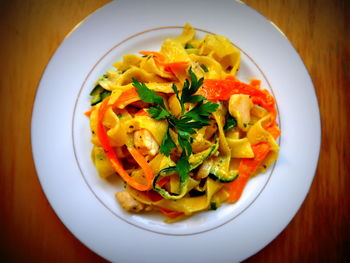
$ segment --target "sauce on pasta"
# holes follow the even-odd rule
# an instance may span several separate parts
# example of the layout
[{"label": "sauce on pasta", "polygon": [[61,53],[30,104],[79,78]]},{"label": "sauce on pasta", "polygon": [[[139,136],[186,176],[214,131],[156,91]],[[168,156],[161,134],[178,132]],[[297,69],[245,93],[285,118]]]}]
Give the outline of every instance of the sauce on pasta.
[{"label": "sauce on pasta", "polygon": [[146,213],[152,210],[157,210],[164,214],[167,222],[173,222],[203,211],[219,209],[224,202],[233,203],[239,200],[249,179],[256,175],[265,171],[277,159],[279,148],[276,140],[280,133],[276,119],[277,112],[274,99],[268,91],[261,88],[259,80],[253,80],[249,83],[243,83],[235,77],[240,67],[240,52],[226,37],[208,34],[202,39],[197,39],[195,31],[190,24],[186,24],[181,35],[174,39],[165,39],[159,51],[148,51],[142,50],[137,54],[126,54],[121,61],[114,63],[115,70],[110,70],[100,77],[91,93],[91,108],[86,114],[90,119],[92,150],[92,159],[101,178],[112,176],[120,176],[125,183],[125,190],[116,193],[116,198],[124,209],[133,213]]}]

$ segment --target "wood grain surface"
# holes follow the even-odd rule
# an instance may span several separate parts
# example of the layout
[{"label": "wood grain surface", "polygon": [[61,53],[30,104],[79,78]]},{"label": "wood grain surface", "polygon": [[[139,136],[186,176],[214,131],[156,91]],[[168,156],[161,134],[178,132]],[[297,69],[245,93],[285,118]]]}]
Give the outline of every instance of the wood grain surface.
[{"label": "wood grain surface", "polygon": [[[31,150],[30,131],[31,114],[38,83],[48,61],[67,34],[85,17],[109,1],[103,0],[79,0],[41,1],[37,0],[13,1],[0,1],[0,57],[2,61],[0,65],[0,126],[0,262],[104,262],[106,261],[87,248],[68,231],[58,218],[50,206],[39,183],[34,166]],[[297,0],[246,0],[246,4],[254,8],[276,24],[286,35],[301,56],[312,78],[318,97],[322,121],[322,143],[318,169],[309,193],[299,212],[284,231],[265,248],[247,260],[248,262],[349,262],[350,238],[350,182],[349,123],[350,107],[348,103],[350,99],[350,37],[349,26],[350,8],[349,1]]]}]

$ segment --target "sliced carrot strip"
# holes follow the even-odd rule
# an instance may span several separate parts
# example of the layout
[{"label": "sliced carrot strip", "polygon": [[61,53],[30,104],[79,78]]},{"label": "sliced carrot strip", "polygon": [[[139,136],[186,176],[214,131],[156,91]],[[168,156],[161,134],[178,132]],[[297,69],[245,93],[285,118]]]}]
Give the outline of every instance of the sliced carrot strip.
[{"label": "sliced carrot strip", "polygon": [[140,99],[135,87],[134,89],[134,87],[127,90],[125,90],[113,104],[113,107],[119,107],[119,108],[127,106],[127,105],[140,100]]},{"label": "sliced carrot strip", "polygon": [[250,81],[250,85],[256,88],[260,88],[261,82],[262,81],[257,79],[253,79]]},{"label": "sliced carrot strip", "polygon": [[166,176],[161,178],[157,181],[157,184],[161,187],[163,187],[166,183],[170,182],[170,176]]},{"label": "sliced carrot strip", "polygon": [[151,185],[152,181],[153,181],[154,175],[151,167],[144,157],[137,149],[128,147],[128,150],[132,156],[136,161],[142,169],[149,185]]},{"label": "sliced carrot strip", "polygon": [[236,94],[243,94],[251,96],[253,103],[261,106],[271,113],[271,117],[270,122],[265,125],[266,127],[275,125],[275,120],[277,115],[277,111],[275,105],[275,100],[267,90],[260,89],[260,80],[252,80],[250,84],[246,84],[231,76],[229,76],[222,80],[216,79],[205,79],[202,87],[198,90],[197,94],[201,95],[212,101],[221,100],[229,100],[230,96]]},{"label": "sliced carrot strip", "polygon": [[91,115],[91,114],[94,109],[93,106],[92,108],[84,113],[84,115],[88,117],[89,119]]},{"label": "sliced carrot strip", "polygon": [[175,75],[177,74],[181,74],[186,73],[187,68],[189,63],[185,61],[181,61],[183,62],[166,63],[164,65],[164,70],[167,72],[171,73]]},{"label": "sliced carrot strip", "polygon": [[135,113],[135,116],[145,116],[150,117],[150,116],[146,110],[144,109],[142,109]]},{"label": "sliced carrot strip", "polygon": [[238,172],[239,176],[236,180],[228,184],[229,195],[228,200],[230,202],[235,202],[239,200],[246,185],[251,176],[255,173],[256,169],[260,166],[262,162],[270,151],[270,145],[266,143],[259,143],[255,145],[252,145],[252,149],[254,153],[254,158],[242,158],[239,165]]},{"label": "sliced carrot strip", "polygon": [[158,206],[157,208],[165,215],[170,218],[175,218],[179,216],[185,214],[182,212],[174,211],[163,208]]},{"label": "sliced carrot strip", "polygon": [[273,138],[276,140],[279,136],[281,134],[281,130],[278,128],[276,124],[275,125],[264,128],[273,136]]},{"label": "sliced carrot strip", "polygon": [[155,62],[160,65],[163,65],[165,61],[165,56],[158,52],[152,51],[140,51],[139,54],[146,56],[153,56]]},{"label": "sliced carrot strip", "polygon": [[[104,150],[106,155],[115,171],[121,176],[124,181],[132,187],[140,191],[145,191],[151,189],[152,185],[152,180],[148,180],[147,185],[142,184],[138,182],[128,174],[128,173],[123,167],[120,161],[116,155],[114,150],[111,146],[109,141],[108,136],[102,123],[104,115],[107,110],[112,105],[108,105],[109,98],[106,98],[102,103],[99,109],[98,115],[97,130],[97,135],[100,142]],[[150,174],[148,170],[145,174],[147,179],[150,178]]]},{"label": "sliced carrot strip", "polygon": [[153,190],[150,190],[146,192],[146,194],[148,198],[151,202],[156,202],[161,200],[164,199],[162,196]]},{"label": "sliced carrot strip", "polygon": [[172,74],[176,76],[178,74],[186,73],[187,68],[189,63],[185,61],[175,62],[169,63],[165,63],[166,59],[164,55],[158,52],[152,51],[140,51],[139,54],[146,56],[153,56],[154,60],[158,66],[160,66],[164,67],[164,71],[165,71]]}]

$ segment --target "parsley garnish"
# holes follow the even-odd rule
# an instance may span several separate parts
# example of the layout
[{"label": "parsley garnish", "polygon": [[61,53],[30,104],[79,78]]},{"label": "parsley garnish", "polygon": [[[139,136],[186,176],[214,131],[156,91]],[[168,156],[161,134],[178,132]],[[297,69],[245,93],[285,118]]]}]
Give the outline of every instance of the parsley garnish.
[{"label": "parsley garnish", "polygon": [[217,208],[217,203],[215,202],[210,202],[210,210],[216,210]]},{"label": "parsley garnish", "polygon": [[135,79],[133,79],[133,86],[136,88],[137,92],[138,93],[141,100],[146,103],[155,103],[153,104],[162,106],[163,109],[165,109],[165,105],[162,97],[159,95],[154,91],[149,89],[145,84],[140,82]]},{"label": "parsley garnish", "polygon": [[170,153],[172,148],[176,148],[176,145],[172,139],[169,132],[169,128],[168,128],[163,138],[161,145],[161,151],[164,155],[169,156]]},{"label": "parsley garnish", "polygon": [[186,43],[185,47],[183,48],[188,49],[193,49],[194,47],[192,44]]},{"label": "parsley garnish", "polygon": [[237,120],[227,112],[226,117],[226,122],[223,128],[225,131],[230,130],[233,128],[235,128],[237,125]]},{"label": "parsley garnish", "polygon": [[[169,156],[172,149],[177,147],[175,143],[170,136],[169,129],[172,128],[178,132],[178,142],[182,150],[181,156],[177,163],[176,168],[181,181],[185,181],[190,170],[190,166],[188,159],[192,152],[192,148],[191,143],[192,139],[191,135],[197,132],[196,130],[208,125],[210,121],[210,115],[217,110],[218,104],[208,101],[202,95],[193,95],[196,93],[203,83],[204,79],[202,78],[198,80],[195,74],[189,68],[189,73],[191,80],[186,79],[183,85],[181,96],[175,84],[171,85],[181,106],[181,114],[178,118],[169,112],[165,106],[163,98],[155,92],[149,89],[145,84],[133,79],[133,85],[143,102],[154,104],[147,111],[151,117],[157,120],[167,120],[168,124],[168,128],[166,133],[160,146],[160,152],[167,156]],[[187,112],[185,112],[185,103],[192,103],[196,105],[193,108]]]}]

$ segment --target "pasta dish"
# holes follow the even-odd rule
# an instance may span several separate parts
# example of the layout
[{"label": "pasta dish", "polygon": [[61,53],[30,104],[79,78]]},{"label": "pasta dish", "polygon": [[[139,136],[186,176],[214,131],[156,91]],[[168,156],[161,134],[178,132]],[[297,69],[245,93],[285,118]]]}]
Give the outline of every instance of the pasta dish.
[{"label": "pasta dish", "polygon": [[202,39],[196,39],[196,30],[186,23],[180,36],[164,40],[159,51],[141,51],[137,54],[127,54],[113,65],[115,69],[109,70],[99,78],[91,92],[91,109],[84,114],[89,116],[93,147],[91,156],[100,177],[119,176],[124,182],[125,190],[116,193],[116,197],[122,208],[133,213],[143,213],[156,210],[164,214],[167,222],[174,222],[188,217],[199,212],[218,209],[223,203],[233,203],[239,200],[247,183],[253,176],[265,172],[278,156],[279,146],[276,141],[281,132],[276,121],[277,112],[274,99],[268,91],[260,87],[261,81],[254,79],[247,83],[238,80],[235,76],[240,67],[240,52],[226,37],[208,34]]}]

